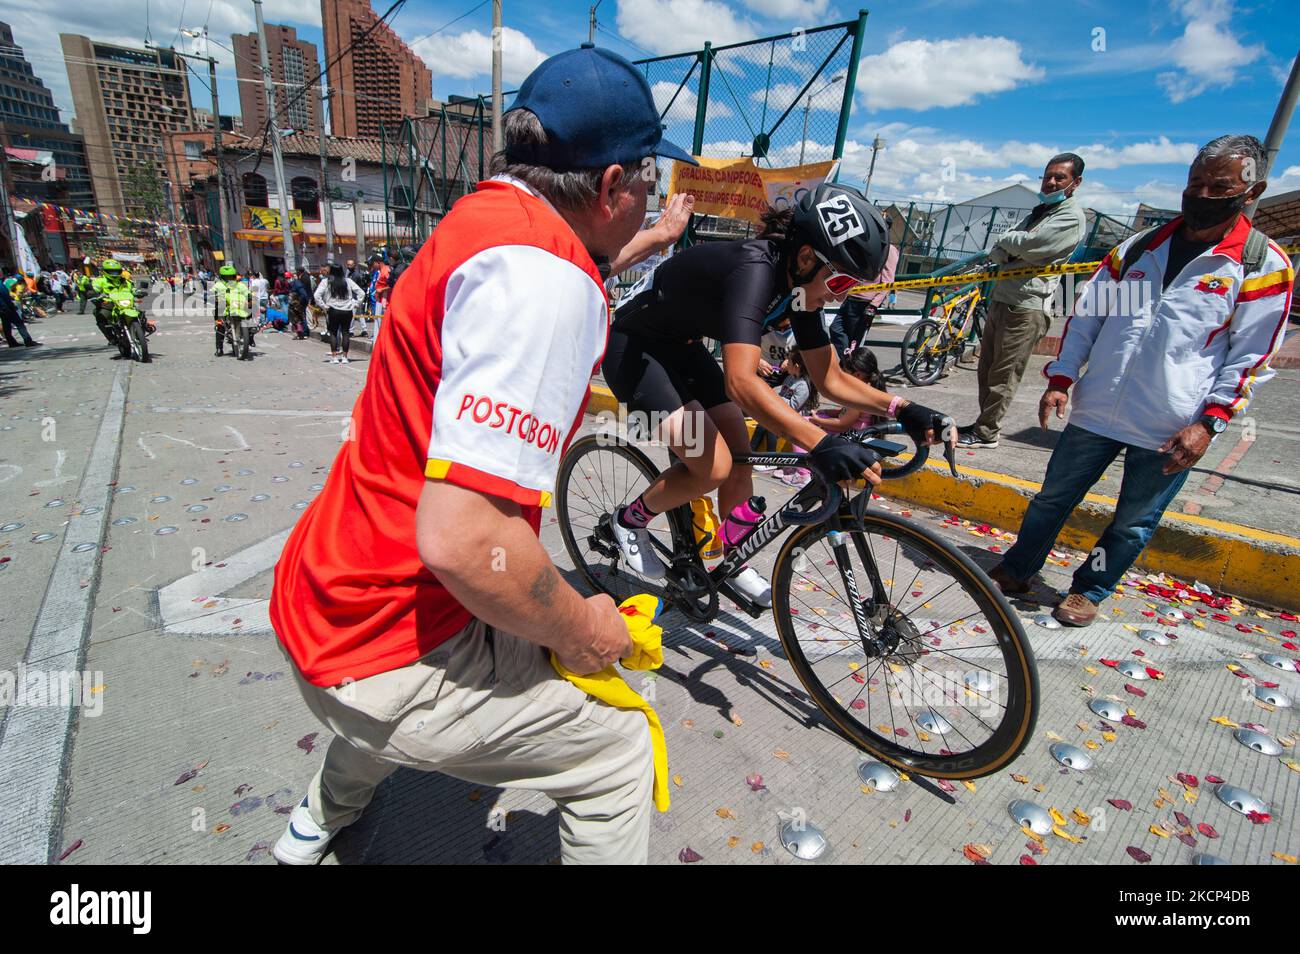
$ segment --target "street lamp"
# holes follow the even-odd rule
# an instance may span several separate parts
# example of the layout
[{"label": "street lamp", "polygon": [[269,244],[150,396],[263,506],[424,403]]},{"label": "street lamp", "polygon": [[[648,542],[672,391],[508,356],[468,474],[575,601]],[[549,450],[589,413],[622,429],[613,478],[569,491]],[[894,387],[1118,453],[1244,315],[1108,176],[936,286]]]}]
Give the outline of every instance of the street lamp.
[{"label": "street lamp", "polygon": [[872,157],[868,174],[864,186],[864,196],[868,194],[878,151],[884,148],[886,144],[885,140],[877,134],[874,138],[872,145]]},{"label": "street lamp", "polygon": [[845,73],[839,73],[834,76],[818,90],[808,94],[803,113],[803,129],[799,161],[800,166],[804,163],[805,152],[807,143],[809,116],[813,98],[832,86],[845,80]]}]

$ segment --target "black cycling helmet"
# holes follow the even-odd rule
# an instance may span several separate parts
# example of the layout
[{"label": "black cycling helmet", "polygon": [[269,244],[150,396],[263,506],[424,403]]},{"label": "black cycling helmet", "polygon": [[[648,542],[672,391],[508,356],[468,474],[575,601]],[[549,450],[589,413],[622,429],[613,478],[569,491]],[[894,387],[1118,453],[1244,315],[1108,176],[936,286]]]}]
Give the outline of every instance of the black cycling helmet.
[{"label": "black cycling helmet", "polygon": [[889,245],[889,234],[882,215],[859,190],[846,185],[824,182],[801,199],[795,206],[790,238],[797,244],[808,244],[838,270],[866,281],[874,280],[886,261]]}]

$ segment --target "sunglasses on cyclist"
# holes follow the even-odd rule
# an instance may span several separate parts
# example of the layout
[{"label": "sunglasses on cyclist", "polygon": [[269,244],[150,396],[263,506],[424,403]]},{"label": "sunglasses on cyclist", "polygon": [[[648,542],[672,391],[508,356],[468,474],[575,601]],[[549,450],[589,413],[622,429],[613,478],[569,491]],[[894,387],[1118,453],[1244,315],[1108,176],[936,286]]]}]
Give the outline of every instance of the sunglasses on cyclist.
[{"label": "sunglasses on cyclist", "polygon": [[830,269],[831,273],[825,280],[826,287],[832,295],[841,295],[858,285],[864,283],[861,279],[839,270],[824,256],[813,248],[813,253],[819,261]]}]

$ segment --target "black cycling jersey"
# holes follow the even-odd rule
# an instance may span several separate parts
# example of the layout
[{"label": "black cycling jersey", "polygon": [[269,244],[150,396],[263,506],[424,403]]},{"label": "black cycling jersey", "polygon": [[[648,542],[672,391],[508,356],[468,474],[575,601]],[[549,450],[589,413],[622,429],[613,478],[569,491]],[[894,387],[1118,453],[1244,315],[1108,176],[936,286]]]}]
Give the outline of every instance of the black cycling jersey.
[{"label": "black cycling jersey", "polygon": [[616,309],[613,328],[626,334],[661,343],[683,343],[708,337],[726,344],[741,343],[759,346],[766,326],[788,312],[800,348],[816,348],[828,343],[820,312],[790,312],[791,297],[781,263],[781,244],[770,239],[699,243],[669,258],[653,272],[652,286]]}]

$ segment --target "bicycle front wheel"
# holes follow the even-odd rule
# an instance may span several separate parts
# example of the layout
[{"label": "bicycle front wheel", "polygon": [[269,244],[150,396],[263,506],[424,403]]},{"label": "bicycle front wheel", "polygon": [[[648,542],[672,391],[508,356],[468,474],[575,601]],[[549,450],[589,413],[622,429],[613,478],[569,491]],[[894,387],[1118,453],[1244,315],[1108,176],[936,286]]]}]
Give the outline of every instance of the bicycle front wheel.
[{"label": "bicycle front wheel", "polygon": [[944,369],[948,358],[939,323],[929,319],[923,319],[913,324],[906,334],[901,347],[902,369],[909,381],[916,386],[925,386],[937,381]]},{"label": "bicycle front wheel", "polygon": [[[781,643],[800,681],[823,712],[852,742],[881,760],[915,774],[948,779],[971,779],[994,773],[1011,762],[1028,744],[1037,716],[1039,697],[1036,666],[1020,622],[993,583],[968,557],[923,528],[890,514],[867,512],[863,529],[837,533],[825,525],[802,527],[784,542],[773,571],[773,613]],[[858,602],[865,626],[860,634],[852,602]]]},{"label": "bicycle front wheel", "polygon": [[143,363],[150,363],[151,359],[146,338],[146,331],[143,318],[139,318],[132,321],[129,327],[133,343],[133,349],[137,360]]}]

